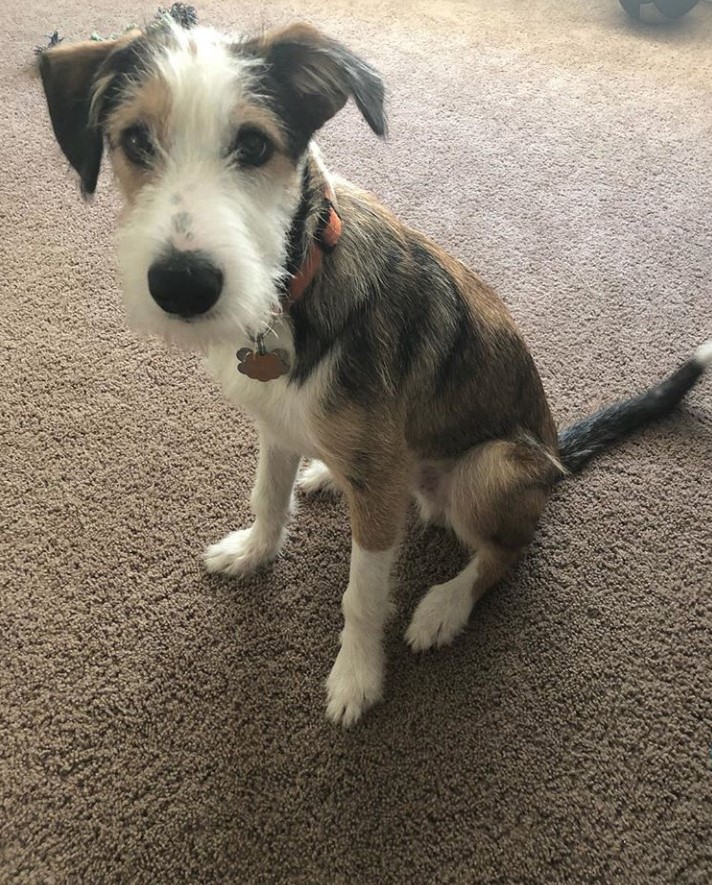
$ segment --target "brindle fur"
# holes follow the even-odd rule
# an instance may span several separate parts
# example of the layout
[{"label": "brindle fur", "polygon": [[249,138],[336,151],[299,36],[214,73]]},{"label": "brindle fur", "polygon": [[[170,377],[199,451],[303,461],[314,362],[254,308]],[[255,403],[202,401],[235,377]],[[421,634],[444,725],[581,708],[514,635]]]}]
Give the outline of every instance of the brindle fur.
[{"label": "brindle fur", "polygon": [[[391,546],[401,525],[404,494],[417,480],[419,465],[428,462],[450,481],[449,521],[469,547],[481,549],[485,543],[508,564],[532,536],[548,492],[563,472],[558,460],[556,428],[536,369],[522,338],[501,299],[473,273],[425,237],[408,228],[369,195],[343,182],[336,186],[337,203],[345,223],[339,247],[325,256],[322,269],[307,297],[291,307],[296,355],[291,380],[302,385],[328,353],[337,352],[334,383],[324,401],[321,430],[326,462],[349,496],[355,524],[363,511],[369,513],[368,543],[374,550]],[[322,197],[318,171],[312,167],[304,189],[314,200],[309,217],[315,218]],[[481,582],[487,572],[501,576],[503,569],[484,569]]]}]

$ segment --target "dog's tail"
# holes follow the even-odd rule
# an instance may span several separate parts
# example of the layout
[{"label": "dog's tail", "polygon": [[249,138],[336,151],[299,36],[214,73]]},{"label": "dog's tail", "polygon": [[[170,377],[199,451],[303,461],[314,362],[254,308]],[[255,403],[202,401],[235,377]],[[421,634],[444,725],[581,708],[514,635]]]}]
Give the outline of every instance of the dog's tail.
[{"label": "dog's tail", "polygon": [[654,387],[639,395],[613,404],[561,431],[558,438],[560,462],[571,473],[577,473],[594,456],[643,425],[666,415],[676,406],[712,363],[712,338],[698,348],[693,355],[674,372]]}]

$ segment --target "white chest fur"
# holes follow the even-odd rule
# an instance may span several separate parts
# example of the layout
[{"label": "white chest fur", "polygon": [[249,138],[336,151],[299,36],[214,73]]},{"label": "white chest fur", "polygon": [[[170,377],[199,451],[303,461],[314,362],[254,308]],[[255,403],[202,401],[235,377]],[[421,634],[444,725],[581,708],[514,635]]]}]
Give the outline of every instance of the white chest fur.
[{"label": "white chest fur", "polygon": [[[305,457],[319,458],[321,454],[313,419],[318,414],[333,366],[333,358],[326,358],[303,385],[290,384],[286,376],[265,382],[252,379],[239,372],[236,351],[242,346],[255,346],[247,341],[238,343],[233,347],[222,347],[211,349],[206,358],[207,369],[220,384],[226,396],[248,413],[273,440],[281,446]],[[269,349],[284,348],[293,356],[291,336],[285,329],[281,334],[269,336],[265,342]]]}]

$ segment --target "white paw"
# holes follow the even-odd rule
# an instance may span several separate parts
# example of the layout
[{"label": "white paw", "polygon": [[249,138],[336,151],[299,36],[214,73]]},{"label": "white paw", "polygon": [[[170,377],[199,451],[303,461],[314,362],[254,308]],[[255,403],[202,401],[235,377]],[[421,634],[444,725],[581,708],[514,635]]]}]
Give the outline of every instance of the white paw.
[{"label": "white paw", "polygon": [[279,551],[282,539],[272,540],[253,527],[248,529],[236,531],[229,534],[217,543],[208,547],[203,556],[204,563],[209,572],[217,572],[233,576],[242,576],[247,575],[274,557]]},{"label": "white paw", "polygon": [[357,722],[365,711],[382,698],[384,667],[384,657],[381,647],[371,647],[371,654],[362,648],[356,649],[342,646],[326,683],[327,691],[327,718],[333,722],[347,728]]},{"label": "white paw", "polygon": [[434,647],[440,647],[451,643],[458,634],[465,628],[474,604],[471,587],[456,578],[449,582],[432,587],[417,606],[410,624],[406,632],[405,637],[413,652],[422,652]]},{"label": "white paw", "polygon": [[308,466],[303,469],[297,481],[299,487],[306,495],[321,493],[338,494],[340,491],[329,468],[323,462],[316,460],[312,460]]}]

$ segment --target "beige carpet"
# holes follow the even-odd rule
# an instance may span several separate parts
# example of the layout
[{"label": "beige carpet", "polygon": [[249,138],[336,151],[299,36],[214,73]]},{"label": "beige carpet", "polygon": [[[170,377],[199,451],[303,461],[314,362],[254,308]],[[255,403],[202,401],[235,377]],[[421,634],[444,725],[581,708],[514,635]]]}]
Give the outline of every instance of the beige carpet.
[{"label": "beige carpet", "polygon": [[[400,639],[416,601],[429,585],[452,574],[459,554],[442,533],[411,531],[397,576],[400,612],[390,631],[387,701],[347,734],[325,723],[323,683],[335,654],[350,543],[344,507],[329,501],[304,502],[285,553],[272,571],[240,585],[201,572],[200,548],[248,520],[246,501],[255,464],[254,431],[223,400],[192,357],[172,354],[125,331],[110,240],[117,201],[105,177],[94,206],[83,206],[51,134],[38,83],[28,67],[33,46],[56,27],[71,38],[115,31],[154,12],[152,3],[67,0],[50,4],[5,0],[2,23],[0,130],[0,457],[0,643],[0,882],[205,882],[379,885],[386,883],[705,883],[712,880],[712,506],[712,380],[703,381],[676,416],[631,441],[558,490],[533,548],[514,576],[478,606],[466,635],[451,649],[416,660]],[[321,142],[334,167],[365,185],[497,285],[528,336],[559,418],[568,420],[658,378],[712,332],[712,7],[704,3],[669,30],[635,27],[614,2],[383,0],[198,3],[203,21],[237,29],[307,17],[338,35],[381,67],[391,87],[391,143],[379,145],[351,108],[328,128]]]}]

